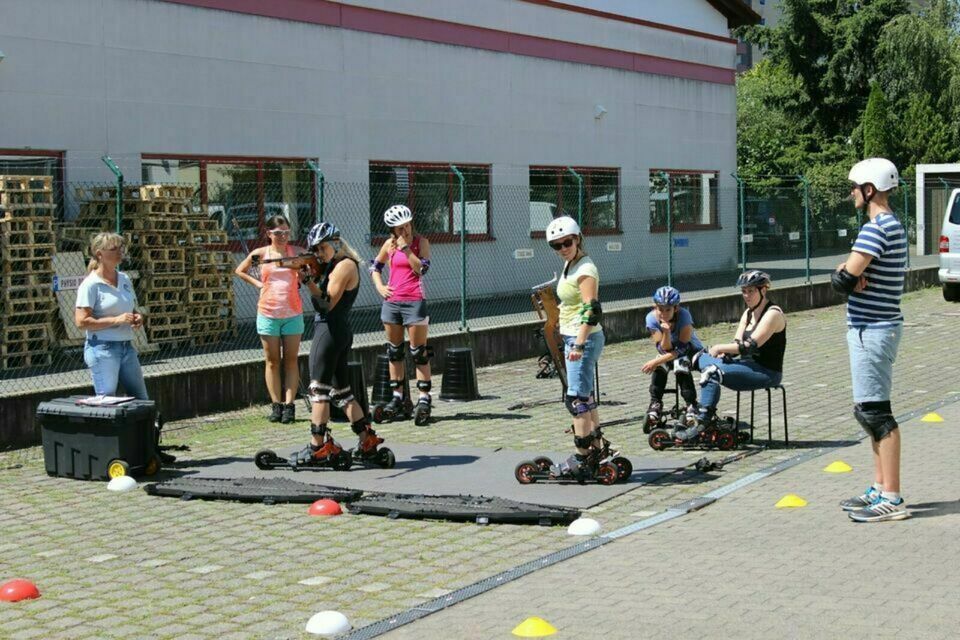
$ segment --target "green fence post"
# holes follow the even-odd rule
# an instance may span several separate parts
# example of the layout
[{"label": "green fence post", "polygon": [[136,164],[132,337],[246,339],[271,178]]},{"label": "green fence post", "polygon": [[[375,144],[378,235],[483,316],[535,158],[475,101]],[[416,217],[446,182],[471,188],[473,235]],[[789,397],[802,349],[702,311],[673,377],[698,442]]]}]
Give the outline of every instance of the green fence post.
[{"label": "green fence post", "polygon": [[568,166],[567,169],[575,178],[578,182],[578,212],[577,221],[581,228],[583,224],[582,220],[583,198],[583,181],[582,176],[575,171],[572,167]]},{"label": "green fence post", "polygon": [[738,187],[739,230],[740,228],[739,240],[741,251],[741,263],[742,265],[741,272],[747,272],[746,242],[744,241],[745,227],[745,213],[744,190],[744,183],[737,173],[731,173],[732,177],[738,182]]},{"label": "green fence post", "polygon": [[905,222],[904,229],[906,236],[907,245],[906,258],[906,268],[910,269],[910,250],[909,227],[908,217],[909,209],[909,194],[908,185],[903,179],[897,178],[902,189],[903,209],[903,218],[902,222]]},{"label": "green fence post", "polygon": [[314,172],[315,178],[316,197],[315,202],[315,221],[318,223],[323,221],[324,215],[324,192],[325,180],[324,175],[316,163],[312,160],[308,159],[306,163],[309,169]]},{"label": "green fence post", "polygon": [[658,172],[666,180],[666,219],[668,246],[667,285],[672,287],[673,255],[672,220],[672,209],[670,191],[670,175],[663,171]]},{"label": "green fence post", "polygon": [[108,155],[104,155],[101,159],[115,175],[117,179],[117,187],[115,211],[115,230],[117,234],[121,234],[122,228],[123,198],[123,190],[124,178],[122,173],[117,165]]},{"label": "green fence post", "polygon": [[465,196],[465,179],[462,173],[454,165],[450,165],[451,170],[455,173],[459,181],[461,216],[460,230],[461,252],[461,270],[460,305],[461,309],[460,330],[464,331],[468,330],[466,319],[466,219]]},{"label": "green fence post", "polygon": [[804,220],[805,248],[806,276],[806,283],[811,284],[811,268],[810,263],[811,259],[810,252],[810,237],[809,218],[810,214],[809,207],[809,181],[801,174],[796,177],[803,183],[803,198]]}]

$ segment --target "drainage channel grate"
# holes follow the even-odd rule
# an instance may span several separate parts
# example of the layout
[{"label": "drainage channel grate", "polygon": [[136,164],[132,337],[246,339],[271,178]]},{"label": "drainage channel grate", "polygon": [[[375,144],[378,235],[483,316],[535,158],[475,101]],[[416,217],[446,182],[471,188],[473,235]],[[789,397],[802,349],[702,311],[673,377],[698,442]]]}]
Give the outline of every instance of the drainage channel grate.
[{"label": "drainage channel grate", "polygon": [[342,503],[360,499],[362,491],[304,483],[282,478],[267,479],[263,478],[200,478],[184,477],[146,485],[145,490],[148,494],[163,497],[177,497],[184,500],[195,499],[230,500],[246,502],[261,502],[266,504],[283,503],[311,503],[319,499],[332,499]]}]

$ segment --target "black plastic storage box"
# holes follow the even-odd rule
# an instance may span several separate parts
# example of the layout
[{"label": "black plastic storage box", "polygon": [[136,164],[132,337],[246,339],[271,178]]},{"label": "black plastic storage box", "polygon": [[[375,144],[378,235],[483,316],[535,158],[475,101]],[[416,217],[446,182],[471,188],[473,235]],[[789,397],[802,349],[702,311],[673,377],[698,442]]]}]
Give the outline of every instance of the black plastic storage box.
[{"label": "black plastic storage box", "polygon": [[125,475],[152,475],[160,469],[160,461],[156,452],[155,421],[156,411],[154,402],[147,400],[133,400],[113,406],[89,406],[76,403],[85,396],[72,396],[41,403],[37,409],[37,419],[41,426],[45,465],[48,475],[84,479],[108,479]]}]

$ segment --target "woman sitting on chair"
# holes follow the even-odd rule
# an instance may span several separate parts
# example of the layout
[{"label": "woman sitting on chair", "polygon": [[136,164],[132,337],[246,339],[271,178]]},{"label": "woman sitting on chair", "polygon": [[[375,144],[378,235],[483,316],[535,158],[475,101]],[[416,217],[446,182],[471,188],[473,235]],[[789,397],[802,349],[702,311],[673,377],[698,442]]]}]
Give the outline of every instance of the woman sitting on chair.
[{"label": "woman sitting on chair", "polygon": [[708,353],[701,352],[693,357],[692,367],[701,372],[700,408],[696,424],[684,430],[679,430],[675,436],[682,440],[692,440],[716,419],[716,407],[719,401],[721,385],[736,391],[751,391],[779,385],[782,378],[783,360],[786,344],[786,320],[782,309],[771,302],[767,296],[771,282],[768,274],[755,270],[741,274],[736,281],[747,307],[740,320],[733,342],[710,346]]}]

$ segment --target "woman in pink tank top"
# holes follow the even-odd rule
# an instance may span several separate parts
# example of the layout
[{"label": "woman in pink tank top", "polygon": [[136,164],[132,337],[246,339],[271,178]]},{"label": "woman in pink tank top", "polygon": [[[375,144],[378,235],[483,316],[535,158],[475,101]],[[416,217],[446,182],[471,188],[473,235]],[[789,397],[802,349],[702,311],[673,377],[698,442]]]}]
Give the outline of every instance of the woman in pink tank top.
[{"label": "woman in pink tank top", "polygon": [[[270,244],[253,250],[237,267],[234,274],[260,290],[257,311],[257,331],[260,336],[265,355],[265,378],[272,405],[269,421],[288,423],[295,421],[295,401],[299,383],[298,353],[304,327],[302,303],[299,290],[300,276],[299,270],[283,267],[268,261],[297,255],[297,249],[289,244],[290,228],[287,219],[280,215],[269,218],[266,223]],[[259,279],[248,273],[254,264],[259,264]]]},{"label": "woman in pink tank top", "polygon": [[[423,278],[430,267],[430,245],[428,240],[414,233],[412,211],[404,205],[393,205],[384,214],[384,220],[391,232],[391,237],[385,241],[370,268],[371,275],[378,292],[384,299],[381,312],[381,318],[386,332],[392,397],[389,403],[377,406],[373,413],[374,422],[391,421],[396,415],[413,413],[417,426],[429,423],[432,404],[430,359],[433,350],[427,343],[429,318],[426,305]],[[406,384],[404,360],[404,329],[406,329],[410,347],[410,354],[415,364],[419,399],[415,409],[405,404],[403,391]],[[389,269],[389,280],[385,286],[381,273],[385,267]]]}]

